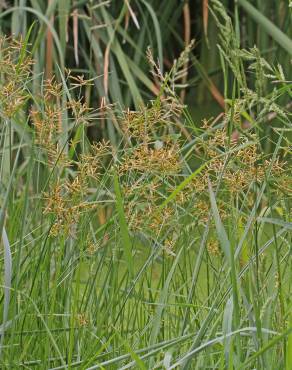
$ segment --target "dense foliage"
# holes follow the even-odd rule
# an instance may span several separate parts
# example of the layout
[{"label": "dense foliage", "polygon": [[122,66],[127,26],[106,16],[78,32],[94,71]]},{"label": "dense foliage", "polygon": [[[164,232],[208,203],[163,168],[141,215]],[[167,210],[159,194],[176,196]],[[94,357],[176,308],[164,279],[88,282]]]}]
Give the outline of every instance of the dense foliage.
[{"label": "dense foliage", "polygon": [[1,368],[82,369],[292,369],[291,264],[292,227],[291,118],[291,65],[292,42],[289,36],[290,17],[288,1],[256,1],[197,1],[199,13],[186,1],[62,1],[30,1],[1,2],[0,73],[0,147],[1,261],[0,358]]}]

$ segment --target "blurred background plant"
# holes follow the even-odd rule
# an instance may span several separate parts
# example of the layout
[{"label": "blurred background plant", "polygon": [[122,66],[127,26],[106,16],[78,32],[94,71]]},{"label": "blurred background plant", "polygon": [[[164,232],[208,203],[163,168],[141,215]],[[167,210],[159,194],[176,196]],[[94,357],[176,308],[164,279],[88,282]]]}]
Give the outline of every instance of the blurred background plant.
[{"label": "blurred background plant", "polygon": [[[104,100],[108,103],[119,103],[122,108],[138,108],[143,101],[147,101],[159,93],[159,87],[156,80],[149,79],[149,67],[146,57],[146,50],[150,45],[155,60],[158,59],[162,72],[169,70],[181,51],[194,39],[195,44],[189,60],[185,65],[186,72],[177,82],[181,101],[188,104],[189,110],[197,125],[207,116],[214,116],[225,109],[224,97],[229,96],[232,88],[232,66],[226,66],[226,72],[223,78],[221,71],[221,59],[217,45],[221,37],[217,30],[216,21],[210,12],[209,5],[213,2],[206,0],[185,1],[179,0],[140,0],[102,1],[52,0],[48,1],[8,0],[1,3],[0,27],[2,34],[26,35],[31,23],[36,20],[30,39],[32,57],[35,61],[34,66],[33,94],[38,94],[43,70],[47,79],[51,79],[53,74],[57,76],[57,82],[61,81],[60,72],[64,72],[65,65],[75,74],[84,75],[85,79],[93,79],[93,85],[84,86],[83,92],[87,104],[94,108],[99,107]],[[231,1],[220,1],[233,17],[236,40],[226,47],[231,47],[234,53],[236,47],[252,48],[256,44],[261,54],[269,64],[276,65],[280,59],[284,75],[290,71],[291,43],[289,36],[291,29],[291,10],[287,1],[260,0],[250,1],[245,0]],[[106,119],[99,125],[88,129],[92,138],[108,138],[114,145],[119,141],[117,131],[112,121]],[[246,79],[254,80],[252,72]],[[261,89],[268,89],[265,84]]]}]

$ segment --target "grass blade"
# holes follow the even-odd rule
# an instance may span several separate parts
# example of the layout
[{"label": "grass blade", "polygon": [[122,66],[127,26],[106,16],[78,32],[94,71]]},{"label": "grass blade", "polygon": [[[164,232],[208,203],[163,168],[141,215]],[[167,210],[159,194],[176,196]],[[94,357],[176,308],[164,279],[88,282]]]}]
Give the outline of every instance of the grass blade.
[{"label": "grass blade", "polygon": [[3,327],[1,334],[0,349],[0,358],[1,356],[2,348],[4,340],[4,336],[5,328],[8,318],[10,299],[10,294],[12,275],[12,258],[10,245],[6,231],[5,227],[3,227],[2,234],[2,238],[4,249],[4,296],[3,319],[2,327]]},{"label": "grass blade", "polygon": [[114,186],[116,197],[116,204],[118,215],[123,245],[124,249],[124,253],[129,272],[132,277],[134,274],[133,262],[132,251],[132,246],[129,233],[125,215],[123,205],[123,200],[117,173],[115,173],[114,176]]},{"label": "grass blade", "polygon": [[244,9],[258,24],[262,28],[284,49],[292,56],[292,40],[284,33],[272,22],[266,17],[249,2],[246,0],[238,0],[238,4],[240,4]]}]

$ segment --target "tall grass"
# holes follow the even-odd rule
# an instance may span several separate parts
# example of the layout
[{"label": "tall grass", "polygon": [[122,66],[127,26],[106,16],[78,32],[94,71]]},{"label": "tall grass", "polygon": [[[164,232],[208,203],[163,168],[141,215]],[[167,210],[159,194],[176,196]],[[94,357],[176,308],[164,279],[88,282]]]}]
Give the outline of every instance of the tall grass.
[{"label": "tall grass", "polygon": [[[106,1],[93,5],[89,2],[51,1],[47,8],[43,2],[17,2],[1,14],[3,29],[26,33],[32,18],[39,17],[40,23],[32,26],[23,40],[1,38],[0,62],[1,78],[0,101],[1,123],[1,209],[0,228],[2,232],[0,362],[2,368],[79,369],[288,369],[292,368],[291,283],[291,86],[288,67],[290,39],[281,38],[290,18],[281,10],[277,21],[283,31],[262,33],[258,31],[267,24],[264,11],[239,23],[239,15],[254,11],[243,0],[236,3],[233,22],[221,2],[213,0],[204,10],[203,29],[207,37],[204,53],[190,43],[171,65],[161,61],[166,57],[171,60],[175,55],[164,55],[166,46],[175,39],[179,49],[183,42],[175,25],[182,13],[187,21],[189,8],[175,2],[113,2],[110,8]],[[190,89],[184,97],[182,82],[203,82],[221,104],[223,112],[216,117],[197,122],[182,102],[191,96]],[[205,66],[208,44],[219,44],[216,57],[222,73]],[[67,26],[72,32],[73,48],[66,42]],[[70,55],[81,65],[68,70]],[[257,33],[259,48],[254,47],[252,30]],[[209,27],[216,31],[215,42],[208,33]],[[224,81],[221,91],[217,91],[216,81]],[[273,49],[266,48],[271,36],[274,41]],[[275,62],[276,55],[280,56],[284,66]],[[64,22],[72,14],[72,24]],[[145,52],[150,39],[152,48]]]}]

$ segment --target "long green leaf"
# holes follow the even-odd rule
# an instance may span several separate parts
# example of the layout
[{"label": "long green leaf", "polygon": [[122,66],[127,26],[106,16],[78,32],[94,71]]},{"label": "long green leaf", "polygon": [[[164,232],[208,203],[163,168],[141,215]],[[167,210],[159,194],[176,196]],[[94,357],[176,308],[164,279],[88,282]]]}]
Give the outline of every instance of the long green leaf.
[{"label": "long green leaf", "polygon": [[244,9],[259,25],[262,28],[284,49],[291,55],[292,55],[292,40],[284,33],[272,22],[258,10],[249,2],[246,0],[238,0],[238,2]]},{"label": "long green leaf", "polygon": [[132,246],[129,233],[123,206],[123,200],[117,173],[115,173],[114,176],[114,186],[116,197],[116,204],[118,215],[123,245],[124,249],[124,253],[126,260],[129,272],[133,277],[134,272],[133,263],[132,250]]},{"label": "long green leaf", "polygon": [[217,205],[214,193],[210,183],[209,181],[209,191],[211,206],[214,218],[214,220],[218,237],[219,238],[222,249],[230,265],[232,265],[232,260],[233,258],[231,254],[231,246],[226,232],[221,220]]}]

